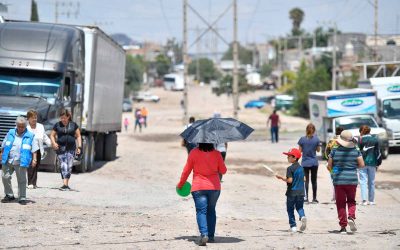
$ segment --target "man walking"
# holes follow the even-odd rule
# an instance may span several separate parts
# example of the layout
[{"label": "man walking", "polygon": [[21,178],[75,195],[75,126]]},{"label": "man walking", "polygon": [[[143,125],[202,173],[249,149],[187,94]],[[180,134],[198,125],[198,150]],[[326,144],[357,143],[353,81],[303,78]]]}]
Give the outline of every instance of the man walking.
[{"label": "man walking", "polygon": [[10,129],[2,143],[1,157],[2,161],[2,180],[4,187],[5,196],[0,202],[5,203],[11,202],[15,199],[12,188],[11,180],[14,170],[16,173],[18,185],[18,200],[21,205],[26,205],[27,170],[32,162],[32,167],[36,167],[37,161],[37,156],[36,151],[40,150],[36,139],[34,141],[34,134],[28,131],[26,118],[19,116],[16,120],[16,128]]},{"label": "man walking", "polygon": [[281,124],[280,119],[278,114],[276,114],[276,109],[275,111],[274,109],[273,114],[270,115],[267,121],[267,128],[270,124],[271,139],[272,143],[276,142],[277,144],[279,140],[279,128]]}]

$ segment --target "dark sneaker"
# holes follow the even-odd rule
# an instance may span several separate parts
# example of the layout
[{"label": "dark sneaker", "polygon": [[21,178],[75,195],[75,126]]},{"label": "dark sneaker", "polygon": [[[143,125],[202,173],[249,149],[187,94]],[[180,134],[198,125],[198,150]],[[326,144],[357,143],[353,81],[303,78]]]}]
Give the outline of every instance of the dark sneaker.
[{"label": "dark sneaker", "polygon": [[209,236],[208,243],[215,243],[215,238],[214,237],[210,237]]},{"label": "dark sneaker", "polygon": [[206,246],[206,244],[208,241],[208,236],[204,235],[205,236],[201,236],[201,238],[200,238],[198,243],[200,247],[201,246]]},{"label": "dark sneaker", "polygon": [[345,227],[342,227],[339,232],[341,234],[347,234],[347,231]]},{"label": "dark sneaker", "polygon": [[27,201],[25,200],[20,200],[19,203],[21,205],[27,205]]},{"label": "dark sneaker", "polygon": [[6,195],[1,201],[1,203],[7,203],[11,202],[15,200],[15,197],[14,196],[10,196]]},{"label": "dark sneaker", "polygon": [[68,190],[68,186],[64,185],[61,187],[60,186],[60,190],[64,191],[67,190]]},{"label": "dark sneaker", "polygon": [[355,222],[353,218],[349,217],[348,220],[348,224],[350,228],[351,231],[353,232],[357,231],[357,228]]},{"label": "dark sneaker", "polygon": [[314,199],[312,200],[312,204],[318,204],[320,202],[318,200]]},{"label": "dark sneaker", "polygon": [[67,185],[65,189],[67,190],[71,190],[72,189],[68,186]]}]

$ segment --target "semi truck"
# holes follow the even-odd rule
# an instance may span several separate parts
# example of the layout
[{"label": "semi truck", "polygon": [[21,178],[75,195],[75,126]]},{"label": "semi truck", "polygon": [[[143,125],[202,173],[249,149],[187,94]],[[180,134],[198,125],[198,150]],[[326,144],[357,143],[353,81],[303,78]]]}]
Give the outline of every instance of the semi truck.
[{"label": "semi truck", "polygon": [[[50,133],[55,123],[59,121],[59,115],[61,108],[69,109],[72,114],[72,120],[78,124],[81,130],[82,138],[82,157],[76,159],[74,163],[75,170],[79,172],[89,171],[93,168],[95,160],[113,160],[116,156],[117,134],[121,129],[123,93],[125,75],[125,52],[118,44],[97,27],[91,26],[80,26],[18,21],[0,22],[0,143],[10,128],[15,127],[15,120],[17,116],[26,114],[29,109],[35,109],[38,113],[38,121],[44,125],[47,134]],[[42,167],[58,171],[58,166],[55,153],[51,148],[45,148],[45,152],[42,157]]]},{"label": "semi truck", "polygon": [[389,140],[389,147],[400,147],[400,76],[394,77],[381,77],[371,78],[366,81],[360,81],[358,86],[371,89],[376,90],[377,94],[378,102],[378,115],[381,122],[383,126],[387,131]]},{"label": "semi truck", "polygon": [[346,130],[350,130],[354,136],[359,136],[359,127],[362,125],[368,125],[371,129],[371,134],[377,136],[379,140],[381,153],[383,158],[387,158],[389,153],[388,136],[386,130],[380,127],[379,126],[376,120],[377,112],[377,98],[375,90],[356,88],[357,89],[337,90],[314,92],[309,93],[309,98],[310,116],[311,122],[315,125],[317,134],[321,142],[323,153],[328,142],[334,135],[335,127],[342,127]]}]

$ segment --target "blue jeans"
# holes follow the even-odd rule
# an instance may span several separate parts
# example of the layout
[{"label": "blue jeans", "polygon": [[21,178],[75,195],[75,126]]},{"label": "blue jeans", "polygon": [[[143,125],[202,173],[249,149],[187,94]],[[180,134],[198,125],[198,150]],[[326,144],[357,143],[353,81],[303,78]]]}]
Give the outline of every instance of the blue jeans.
[{"label": "blue jeans", "polygon": [[287,212],[289,217],[289,221],[290,227],[296,227],[296,221],[294,211],[296,209],[299,215],[300,219],[305,216],[305,213],[303,208],[304,200],[304,196],[298,195],[294,196],[287,196],[287,204],[286,202],[287,208]]},{"label": "blue jeans", "polygon": [[220,190],[202,190],[198,191],[191,192],[195,203],[196,211],[196,218],[200,233],[203,236],[207,236],[210,238],[214,238],[216,222],[216,214],[215,207],[220,194]]},{"label": "blue jeans", "polygon": [[[375,188],[375,179],[376,167],[374,166],[365,166],[365,167],[359,170],[360,182],[361,192],[361,196],[363,201],[367,201],[367,196],[369,202],[374,202]],[[367,186],[368,183],[368,188]]]},{"label": "blue jeans", "polygon": [[270,131],[271,133],[271,137],[272,143],[277,142],[278,142],[279,138],[279,127],[271,127]]}]

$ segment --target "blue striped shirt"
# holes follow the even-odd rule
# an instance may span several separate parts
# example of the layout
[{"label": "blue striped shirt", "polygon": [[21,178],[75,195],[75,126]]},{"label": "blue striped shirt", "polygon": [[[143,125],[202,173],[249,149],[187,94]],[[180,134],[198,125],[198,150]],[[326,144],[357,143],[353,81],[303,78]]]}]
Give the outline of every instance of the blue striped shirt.
[{"label": "blue striped shirt", "polygon": [[332,175],[333,179],[333,185],[358,185],[358,178],[357,173],[358,163],[357,158],[361,156],[360,151],[356,148],[348,148],[341,146],[337,148],[332,150],[329,156],[333,161],[333,171]]}]

